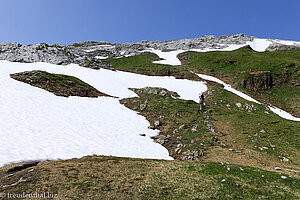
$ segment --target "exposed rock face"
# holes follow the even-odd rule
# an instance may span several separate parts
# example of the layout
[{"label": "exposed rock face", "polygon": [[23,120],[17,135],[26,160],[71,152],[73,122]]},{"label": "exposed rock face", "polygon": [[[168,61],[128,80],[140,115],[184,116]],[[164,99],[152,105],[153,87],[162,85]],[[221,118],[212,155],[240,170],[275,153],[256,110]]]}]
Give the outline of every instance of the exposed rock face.
[{"label": "exposed rock face", "polygon": [[177,92],[171,91],[169,91],[165,89],[161,88],[145,87],[146,88],[138,89],[130,89],[140,96],[142,96],[142,97],[146,95],[152,94],[156,95],[157,94],[163,96],[169,95],[176,98],[180,97],[180,96]]},{"label": "exposed rock face", "polygon": [[13,62],[22,62],[26,63],[41,62],[45,62],[53,64],[61,65],[65,65],[73,63],[78,64],[81,66],[86,67],[97,69],[104,68],[112,68],[110,65],[83,53],[81,54],[76,54],[76,51],[72,51],[73,49],[63,45],[49,45],[44,43],[31,45],[23,45],[16,43],[9,42],[0,45],[0,60],[7,60]]},{"label": "exposed rock face", "polygon": [[270,44],[266,50],[266,51],[270,51],[285,50],[300,50],[300,45],[286,45],[277,43],[274,43]]},{"label": "exposed rock face", "polygon": [[7,60],[13,62],[23,62],[27,63],[38,62],[44,62],[61,65],[65,65],[73,63],[78,64],[81,66],[96,69],[104,68],[109,69],[113,69],[113,67],[107,63],[102,61],[103,58],[114,58],[138,55],[142,54],[144,50],[151,48],[159,49],[163,51],[171,51],[181,49],[187,50],[192,49],[217,48],[221,49],[226,47],[231,44],[244,44],[248,41],[251,41],[255,38],[241,34],[236,35],[222,36],[218,38],[214,36],[204,36],[193,39],[187,39],[168,41],[160,42],[162,41],[149,41],[145,40],[140,42],[135,43],[113,44],[102,41],[98,42],[90,41],[80,42],[69,45],[50,45],[45,43],[29,45],[22,45],[18,43],[11,42],[0,44],[0,60]]},{"label": "exposed rock face", "polygon": [[73,56],[67,49],[62,47],[58,48],[58,46],[56,45],[50,46],[46,44],[42,43],[41,44],[27,45],[27,46],[16,43],[10,42],[8,42],[0,45],[0,59],[2,60],[6,60],[14,62],[23,62],[27,63],[38,62],[45,62],[55,64],[68,64],[74,62]]},{"label": "exposed rock face", "polygon": [[259,71],[255,72],[249,73],[247,78],[243,80],[242,81],[242,87],[247,88],[251,90],[258,91],[262,91],[271,89],[273,86],[273,79],[272,75],[270,71]]},{"label": "exposed rock face", "polygon": [[175,40],[162,42],[158,41],[152,42],[146,40],[141,42],[140,44],[149,48],[153,48],[162,50],[163,51],[171,51],[181,49],[185,50],[194,49],[198,49],[213,48],[220,49],[228,47],[228,45],[233,44],[244,44],[248,41],[253,41],[254,37],[245,36],[244,34],[238,34],[236,35],[228,35],[222,36],[218,38],[212,35],[204,36],[198,38],[190,39]]},{"label": "exposed rock face", "polygon": [[[227,35],[217,38],[214,36],[210,35],[192,39],[187,39],[163,41],[152,41],[144,40],[140,42],[134,43],[112,44],[108,42],[102,41],[97,42],[93,41],[78,42],[70,45],[45,44],[45,43],[29,45],[22,45],[18,43],[11,42],[0,44],[0,60],[6,60],[14,62],[24,62],[28,63],[37,62],[44,62],[61,65],[66,65],[72,63],[78,64],[81,66],[96,69],[104,68],[107,69],[114,69],[111,65],[101,59],[110,58],[114,58],[131,56],[143,54],[148,49],[152,48],[167,52],[182,49],[182,50],[199,49],[222,49],[228,47],[228,45],[237,44],[244,44],[255,39],[255,37],[247,36],[243,34],[238,34],[236,35]],[[300,45],[284,45],[272,40],[272,43],[267,50],[272,51],[277,50],[296,49],[300,49]]]}]

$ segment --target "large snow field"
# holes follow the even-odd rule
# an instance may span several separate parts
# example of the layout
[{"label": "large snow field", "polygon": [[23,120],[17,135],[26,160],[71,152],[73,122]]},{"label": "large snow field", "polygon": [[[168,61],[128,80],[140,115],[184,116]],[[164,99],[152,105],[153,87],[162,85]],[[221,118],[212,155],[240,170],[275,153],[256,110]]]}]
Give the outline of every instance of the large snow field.
[{"label": "large snow field", "polygon": [[4,73],[8,74],[25,71],[36,70],[43,70],[52,73],[57,73],[69,75],[74,76],[84,81],[98,89],[100,91],[113,96],[123,98],[134,97],[138,96],[133,92],[127,88],[141,88],[149,86],[150,87],[160,87],[165,88],[172,91],[176,91],[181,97],[180,98],[187,100],[193,100],[198,102],[198,94],[207,90],[207,85],[203,82],[192,81],[183,79],[176,79],[173,77],[151,76],[142,75],[126,72],[106,70],[106,69],[97,70],[81,67],[75,64],[72,64],[67,66],[55,65],[47,63],[14,63],[6,61],[0,61],[0,71]]},{"label": "large snow field", "polygon": [[[61,66],[45,63],[14,63],[0,60],[0,167],[6,164],[24,161],[39,160],[51,160],[77,158],[92,154],[128,157],[162,159],[171,160],[167,150],[162,146],[154,142],[150,137],[158,134],[158,130],[148,130],[149,122],[142,116],[120,104],[117,98],[105,97],[94,98],[72,97],[67,98],[58,96],[43,90],[15,80],[10,78],[8,74],[33,70],[42,70],[52,73],[58,73],[74,76],[88,83],[104,93],[120,98],[134,97],[138,96],[127,88],[161,87],[178,93],[182,99],[198,101],[198,94],[207,90],[206,83],[176,79],[172,77],[158,77],[141,75],[125,72],[105,70],[106,69],[96,70],[80,67],[74,64],[66,66]],[[265,39],[256,39],[243,45],[231,45],[224,49],[218,49],[192,50],[197,52],[214,51],[231,51],[249,44],[255,51],[264,51],[271,42]],[[163,52],[159,50],[149,49],[163,59],[154,63],[180,65],[181,63],[177,56],[182,50],[167,52]],[[229,85],[218,79],[205,75],[198,74],[201,78],[218,82],[224,85],[225,89],[256,103],[260,102],[234,89]],[[296,121],[300,120],[286,112],[274,107],[269,107],[273,112],[284,118]],[[146,137],[139,136],[146,133]],[[290,42],[281,42],[286,44]]]},{"label": "large snow field", "polygon": [[[162,87],[179,93],[182,98],[197,101],[199,92],[203,92],[207,90],[205,83],[186,80],[180,80],[170,77],[153,77],[123,72],[116,72],[104,69],[96,70],[81,67],[77,65],[59,66],[46,63],[14,63],[6,61],[0,61],[0,153],[0,166],[15,162],[35,160],[51,160],[76,158],[91,154],[127,157],[162,159],[172,159],[164,147],[154,142],[150,137],[158,134],[157,130],[148,129],[149,122],[142,116],[120,104],[117,98],[105,97],[94,98],[72,97],[59,97],[42,89],[17,81],[8,76],[13,73],[34,70],[43,70],[53,73],[58,73],[76,76],[101,91],[111,95],[123,98],[137,96],[127,88],[142,88],[147,86]],[[146,137],[139,136],[146,133]]]}]

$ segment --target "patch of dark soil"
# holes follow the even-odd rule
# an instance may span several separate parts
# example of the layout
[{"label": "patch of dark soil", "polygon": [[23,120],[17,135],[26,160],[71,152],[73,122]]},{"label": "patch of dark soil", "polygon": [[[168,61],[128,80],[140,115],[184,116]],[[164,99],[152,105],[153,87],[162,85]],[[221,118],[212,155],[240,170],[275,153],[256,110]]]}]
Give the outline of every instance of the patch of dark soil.
[{"label": "patch of dark soil", "polygon": [[13,173],[19,171],[21,171],[28,168],[36,166],[39,162],[33,162],[31,163],[25,163],[19,166],[16,166],[12,168],[8,169],[7,173],[8,172],[9,173]]}]

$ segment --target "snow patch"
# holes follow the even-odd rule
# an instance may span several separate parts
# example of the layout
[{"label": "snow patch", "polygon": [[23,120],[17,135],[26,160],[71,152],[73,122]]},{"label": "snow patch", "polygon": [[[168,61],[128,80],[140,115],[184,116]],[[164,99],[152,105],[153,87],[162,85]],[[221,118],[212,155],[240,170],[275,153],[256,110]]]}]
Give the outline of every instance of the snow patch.
[{"label": "snow patch", "polygon": [[107,59],[109,57],[107,56],[95,56],[96,59]]},{"label": "snow patch", "polygon": [[272,112],[273,112],[283,118],[294,121],[300,121],[300,118],[295,117],[293,116],[289,113],[278,108],[274,106],[268,106]]},{"label": "snow patch", "polygon": [[271,40],[277,43],[279,43],[285,45],[300,45],[300,42],[298,41],[291,41],[283,40],[273,39],[275,40]]},{"label": "snow patch", "polygon": [[164,52],[160,50],[156,50],[152,48],[145,51],[147,51],[156,54],[161,58],[164,60],[155,61],[152,63],[162,64],[173,65],[173,66],[177,65],[181,65],[181,62],[177,57],[178,54],[185,52],[184,50],[179,50],[167,52]]},{"label": "snow patch", "polygon": [[264,52],[272,42],[273,41],[271,41],[267,39],[255,39],[253,40],[255,41],[251,42],[250,47],[254,50],[260,52]]},{"label": "snow patch", "polygon": [[[225,90],[229,91],[249,101],[255,102],[256,103],[261,104],[261,103],[249,96],[231,87],[231,85],[227,84],[219,79],[216,78],[212,76],[201,74],[197,74],[200,78],[211,81],[216,82],[223,85]],[[273,112],[279,116],[286,119],[294,121],[300,121],[300,118],[295,117],[291,115],[291,114],[284,111],[276,107],[272,106],[268,106],[272,112]]]},{"label": "snow patch", "polygon": [[97,50],[99,49],[89,49],[85,50],[82,50],[89,53],[90,52],[92,52]]},{"label": "snow patch", "polygon": [[249,96],[231,87],[231,85],[227,84],[219,79],[216,78],[212,76],[201,74],[197,74],[200,78],[211,81],[216,82],[223,85],[226,90],[231,92],[249,101],[251,101],[256,103],[261,104],[261,103]]},{"label": "snow patch", "polygon": [[[169,160],[173,159],[165,148],[158,143],[154,143],[151,137],[158,134],[158,130],[148,130],[149,122],[142,116],[120,104],[118,99],[107,97],[92,98],[74,97],[65,98],[56,96],[42,89],[11,79],[9,74],[25,71],[36,70],[44,70],[49,72],[69,75],[77,77],[93,86],[103,93],[122,98],[133,97],[137,95],[127,88],[162,87],[176,92],[184,99],[198,101],[198,93],[207,91],[206,83],[186,80],[179,80],[172,77],[154,77],[103,69],[99,70],[84,68],[74,64],[62,66],[45,63],[14,63],[6,61],[0,61],[0,106],[0,167],[6,164],[23,161],[42,160],[51,160],[77,158],[93,154],[140,158],[163,159]],[[141,137],[140,134],[146,134],[146,137]]]},{"label": "snow patch", "polygon": [[[272,40],[266,39],[255,39],[251,42],[247,42],[246,44],[238,45],[228,45],[228,47],[221,49],[190,49],[190,51],[202,52],[215,51],[230,51],[238,49],[244,46],[249,45],[253,50],[261,52],[266,50],[268,47],[272,42]],[[159,50],[150,49],[149,51],[156,54],[161,58],[165,60],[157,61],[152,62],[155,63],[162,64],[177,65],[181,65],[181,61],[177,58],[178,54],[188,51],[186,50],[180,50],[167,52],[163,52]],[[249,96],[243,93],[232,88],[231,85],[227,84],[220,80],[214,77],[202,74],[196,74],[200,77],[206,80],[208,80],[216,82],[221,84],[224,85],[224,89],[225,89],[249,101],[255,102],[256,103],[261,104],[261,103]],[[290,120],[296,121],[300,121],[300,118],[295,117],[288,113],[278,108],[273,106],[269,106],[270,110],[281,117]]]},{"label": "snow patch", "polygon": [[157,61],[152,62],[154,63],[161,64],[174,65],[172,66],[181,65],[181,61],[177,58],[178,54],[189,51],[202,52],[221,51],[233,51],[245,46],[250,45],[253,50],[261,52],[261,51],[265,51],[268,46],[272,43],[270,40],[264,39],[255,39],[251,42],[249,41],[244,44],[237,44],[227,45],[227,47],[221,49],[219,48],[212,48],[200,49],[180,50],[165,52],[160,51],[162,50],[158,50],[151,48],[152,49],[143,50],[143,52],[147,51],[148,52],[154,53],[164,60]]}]

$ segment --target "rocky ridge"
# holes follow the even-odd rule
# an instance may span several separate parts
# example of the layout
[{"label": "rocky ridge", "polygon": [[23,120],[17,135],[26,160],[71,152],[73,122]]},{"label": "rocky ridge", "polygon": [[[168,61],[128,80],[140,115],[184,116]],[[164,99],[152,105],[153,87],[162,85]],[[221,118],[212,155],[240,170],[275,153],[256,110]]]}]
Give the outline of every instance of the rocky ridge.
[{"label": "rocky ridge", "polygon": [[[13,62],[22,62],[26,63],[43,62],[60,65],[67,65],[73,63],[84,67],[96,69],[104,68],[113,70],[115,68],[102,59],[109,58],[114,58],[131,56],[143,54],[143,53],[152,48],[167,52],[167,51],[197,49],[204,49],[208,48],[221,49],[228,47],[228,45],[237,44],[246,44],[246,42],[253,41],[255,37],[248,36],[241,34],[236,35],[227,35],[217,38],[214,36],[210,35],[192,39],[173,40],[161,42],[162,41],[152,41],[144,40],[140,42],[134,43],[113,44],[108,42],[102,41],[97,42],[91,41],[79,42],[69,45],[48,44],[44,43],[27,45],[23,45],[15,42],[9,42],[0,44],[0,60],[7,60]],[[273,41],[268,50],[272,51],[286,49],[300,49],[300,46],[294,45],[285,45],[277,43]]]}]

